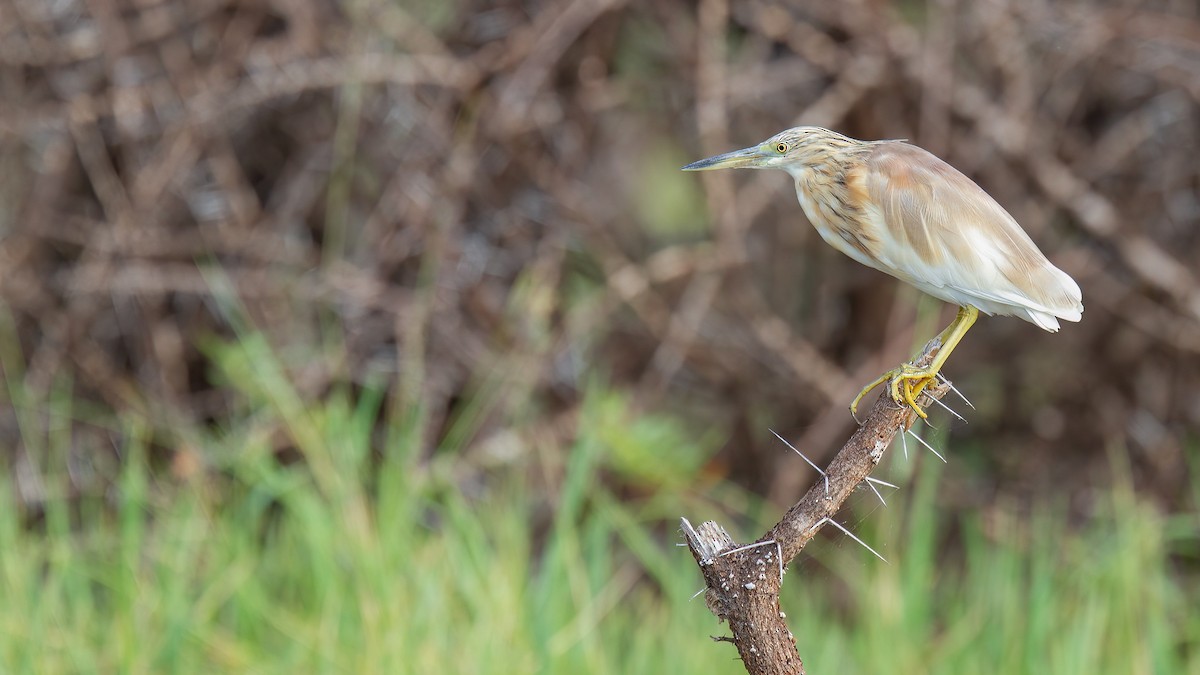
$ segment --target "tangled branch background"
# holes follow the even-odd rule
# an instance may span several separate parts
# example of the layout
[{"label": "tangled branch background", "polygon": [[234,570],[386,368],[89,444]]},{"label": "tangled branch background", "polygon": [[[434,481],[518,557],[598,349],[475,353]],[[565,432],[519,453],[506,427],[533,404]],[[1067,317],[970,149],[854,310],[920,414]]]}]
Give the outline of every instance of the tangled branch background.
[{"label": "tangled branch background", "polygon": [[[793,124],[823,125],[859,138],[908,138],[965,171],[1003,204],[1084,291],[1085,319],[1052,337],[1016,319],[984,319],[955,354],[946,372],[980,409],[952,433],[958,448],[978,447],[990,481],[954,498],[973,503],[1056,485],[1086,507],[1088,487],[1102,481],[1112,452],[1128,455],[1140,488],[1169,504],[1182,493],[1186,450],[1200,426],[1200,15],[1194,2],[986,1],[769,3],[724,1],[352,2],[192,0],[3,0],[0,4],[0,294],[10,398],[0,404],[3,462],[29,464],[11,393],[19,386],[31,410],[63,390],[91,405],[88,415],[129,414],[145,419],[164,459],[187,451],[177,429],[221,423],[249,404],[214,375],[207,343],[260,329],[284,358],[304,397],[319,398],[337,386],[386,379],[391,397],[423,406],[422,443],[432,453],[478,388],[507,389],[469,440],[479,466],[519,428],[561,435],[587,378],[597,374],[636,393],[638,403],[718,425],[729,440],[710,466],[782,499],[808,481],[766,432],[768,419],[818,457],[851,429],[846,404],[864,381],[908,355],[945,309],[829,249],[806,222],[781,173],[682,175],[683,163],[755,142]],[[100,492],[120,464],[109,425],[81,423],[72,452],[74,490]],[[22,496],[36,502],[36,486],[17,470]]]}]

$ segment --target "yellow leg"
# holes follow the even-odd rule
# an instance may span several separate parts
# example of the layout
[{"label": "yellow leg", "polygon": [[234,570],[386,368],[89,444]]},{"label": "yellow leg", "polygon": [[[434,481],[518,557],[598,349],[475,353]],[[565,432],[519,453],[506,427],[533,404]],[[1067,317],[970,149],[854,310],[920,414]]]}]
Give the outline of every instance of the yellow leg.
[{"label": "yellow leg", "polygon": [[978,311],[975,307],[965,306],[959,308],[956,318],[938,336],[942,345],[935,357],[928,366],[920,367],[907,363],[885,373],[865,387],[855,398],[850,405],[851,415],[856,415],[858,405],[867,393],[884,382],[889,382],[889,392],[892,398],[897,404],[910,406],[922,419],[928,416],[917,404],[916,399],[927,386],[934,382],[939,371],[951,353],[978,317]]}]

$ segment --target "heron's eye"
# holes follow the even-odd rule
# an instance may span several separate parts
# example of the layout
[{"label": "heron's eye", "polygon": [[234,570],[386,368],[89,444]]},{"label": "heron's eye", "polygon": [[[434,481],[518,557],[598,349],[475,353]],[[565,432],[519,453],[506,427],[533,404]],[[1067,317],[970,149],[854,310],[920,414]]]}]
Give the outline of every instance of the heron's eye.
[{"label": "heron's eye", "polygon": [[780,142],[775,146],[775,150],[780,154],[786,154],[789,149],[788,144],[784,142]]}]

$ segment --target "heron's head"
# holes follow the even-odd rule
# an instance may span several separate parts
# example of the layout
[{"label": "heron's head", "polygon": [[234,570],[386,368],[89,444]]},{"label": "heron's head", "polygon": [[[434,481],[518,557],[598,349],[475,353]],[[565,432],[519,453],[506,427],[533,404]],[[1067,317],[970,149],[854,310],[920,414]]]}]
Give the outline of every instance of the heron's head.
[{"label": "heron's head", "polygon": [[839,151],[848,147],[863,145],[860,142],[824,128],[807,126],[787,129],[754,146],[704,159],[682,167],[686,171],[694,171],[733,168],[780,169],[793,173],[827,161]]}]

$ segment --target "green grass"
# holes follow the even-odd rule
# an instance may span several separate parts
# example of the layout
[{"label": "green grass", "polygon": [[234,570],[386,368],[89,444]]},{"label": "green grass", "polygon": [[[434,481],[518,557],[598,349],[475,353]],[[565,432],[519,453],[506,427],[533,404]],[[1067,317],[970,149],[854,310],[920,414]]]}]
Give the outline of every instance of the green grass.
[{"label": "green grass", "polygon": [[[0,673],[744,673],[732,647],[708,639],[725,631],[697,598],[700,577],[677,532],[677,517],[716,518],[746,535],[771,525],[773,511],[733,486],[703,480],[700,461],[714,440],[669,419],[638,417],[611,389],[593,387],[565,446],[552,436],[513,428],[506,453],[487,459],[473,446],[442,447],[432,459],[416,457],[407,411],[390,410],[381,388],[333,393],[318,406],[304,405],[264,342],[252,336],[217,356],[225,374],[246,396],[245,414],[218,433],[193,431],[181,445],[201,458],[203,469],[192,474],[149,466],[146,430],[129,424],[117,488],[81,501],[62,500],[66,425],[24,426],[26,446],[43,452],[39,467],[48,495],[43,516],[29,523],[7,479],[0,484]],[[883,509],[841,516],[891,560],[884,565],[843,537],[819,538],[786,579],[784,607],[810,673],[1164,673],[1200,673],[1200,627],[1195,578],[1172,570],[1172,559],[1197,562],[1196,517],[1166,518],[1120,485],[1089,524],[1069,529],[1060,510],[1048,505],[1023,518],[1004,508],[951,521],[937,507],[938,467],[926,461]],[[375,430],[379,414],[407,421],[383,435]],[[298,458],[281,463],[275,450],[282,436]],[[54,415],[71,415],[68,401],[58,401]]]}]

